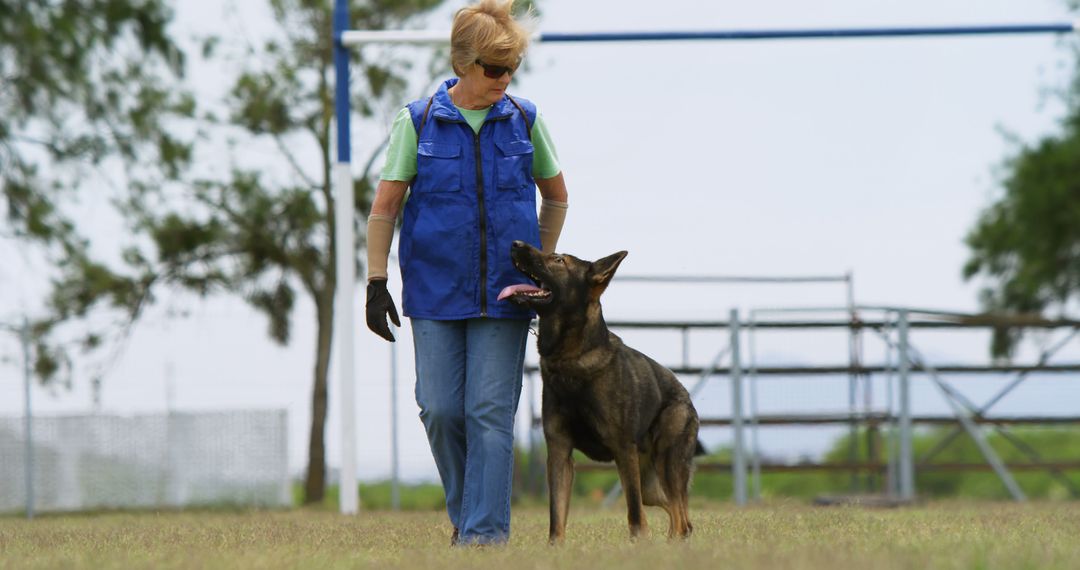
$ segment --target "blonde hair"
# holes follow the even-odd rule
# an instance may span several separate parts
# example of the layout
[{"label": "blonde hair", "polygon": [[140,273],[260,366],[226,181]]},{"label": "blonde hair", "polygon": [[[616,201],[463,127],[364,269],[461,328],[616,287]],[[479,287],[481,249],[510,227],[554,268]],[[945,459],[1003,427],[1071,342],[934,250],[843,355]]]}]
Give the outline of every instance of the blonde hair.
[{"label": "blonde hair", "polygon": [[531,8],[520,21],[513,16],[513,0],[481,0],[459,10],[454,16],[451,34],[451,61],[455,74],[462,77],[478,58],[489,64],[514,67],[518,64],[528,45],[534,21]]}]

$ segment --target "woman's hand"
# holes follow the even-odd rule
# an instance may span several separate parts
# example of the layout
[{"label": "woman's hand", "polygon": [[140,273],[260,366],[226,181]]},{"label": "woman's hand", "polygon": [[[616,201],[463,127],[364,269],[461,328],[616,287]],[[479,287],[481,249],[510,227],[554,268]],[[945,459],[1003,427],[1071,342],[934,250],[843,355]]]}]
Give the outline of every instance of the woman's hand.
[{"label": "woman's hand", "polygon": [[388,292],[385,279],[374,279],[368,282],[367,291],[366,316],[368,328],[381,337],[391,342],[396,341],[387,324],[387,316],[397,327],[401,326],[397,311],[391,296]]}]

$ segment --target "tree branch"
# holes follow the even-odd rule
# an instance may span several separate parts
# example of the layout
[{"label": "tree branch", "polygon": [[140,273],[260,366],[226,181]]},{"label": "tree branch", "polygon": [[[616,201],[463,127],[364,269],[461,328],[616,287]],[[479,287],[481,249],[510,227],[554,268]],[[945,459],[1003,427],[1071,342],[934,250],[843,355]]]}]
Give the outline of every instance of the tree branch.
[{"label": "tree branch", "polygon": [[272,136],[279,150],[285,157],[294,171],[300,178],[304,184],[312,188],[317,188],[316,184],[302,169],[291,152],[290,152],[279,134],[274,134]]}]

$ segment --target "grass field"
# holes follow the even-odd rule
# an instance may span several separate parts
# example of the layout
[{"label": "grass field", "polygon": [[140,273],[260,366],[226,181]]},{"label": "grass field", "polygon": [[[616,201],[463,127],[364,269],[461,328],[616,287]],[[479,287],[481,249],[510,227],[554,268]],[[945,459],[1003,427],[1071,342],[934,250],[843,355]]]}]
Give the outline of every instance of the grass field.
[{"label": "grass field", "polygon": [[799,503],[777,503],[740,509],[725,505],[699,506],[691,511],[696,533],[688,543],[669,544],[662,537],[667,521],[662,511],[648,509],[654,535],[631,545],[627,538],[624,510],[573,510],[566,545],[553,549],[546,544],[547,514],[541,507],[515,509],[511,545],[492,549],[449,549],[450,528],[443,514],[431,512],[374,512],[346,518],[328,511],[115,513],[41,517],[32,521],[0,517],[0,568],[419,568],[439,570],[465,568],[509,570],[519,568],[596,570],[601,568],[671,570],[683,568],[884,569],[952,568],[963,569],[1080,568],[1080,505],[1073,503],[1012,504],[1006,503],[946,503],[881,511],[854,507],[812,507]]}]

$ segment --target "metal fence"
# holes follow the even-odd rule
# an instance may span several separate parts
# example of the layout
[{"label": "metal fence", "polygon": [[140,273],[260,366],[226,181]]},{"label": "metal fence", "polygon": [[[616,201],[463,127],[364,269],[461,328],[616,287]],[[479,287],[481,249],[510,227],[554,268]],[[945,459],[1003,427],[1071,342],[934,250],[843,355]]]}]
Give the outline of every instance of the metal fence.
[{"label": "metal fence", "polygon": [[[855,489],[880,492],[899,501],[909,501],[917,495],[915,471],[993,470],[1014,500],[1026,499],[1012,472],[1043,470],[1064,481],[1074,497],[1080,491],[1061,474],[1067,470],[1080,470],[1080,460],[1048,460],[1009,431],[1015,425],[1080,425],[1080,400],[1054,414],[1041,409],[1021,415],[995,413],[1003,400],[1023,385],[1053,376],[1076,379],[1080,362],[1052,362],[1059,351],[1078,336],[1080,321],[967,314],[896,307],[850,305],[837,308],[778,308],[753,310],[745,318],[733,309],[727,321],[656,322],[648,321],[609,321],[610,327],[621,332],[648,329],[680,333],[684,346],[682,363],[669,366],[688,387],[698,408],[703,434],[711,430],[728,430],[731,462],[698,462],[697,470],[731,472],[734,481],[733,500],[740,505],[761,494],[761,475],[770,472],[815,471],[849,472]],[[920,335],[961,331],[984,331],[1004,327],[1042,330],[1059,338],[1048,341],[1032,362],[977,364],[934,361],[925,355],[936,347]],[[758,346],[767,335],[783,332],[846,337],[847,361],[791,365],[764,364],[758,360]],[[803,431],[830,428],[835,435],[849,429],[851,449],[846,462],[828,462],[805,456],[796,461],[776,460],[759,443],[769,430],[783,429]],[[691,331],[728,331],[710,363],[700,367],[690,364],[685,346]],[[978,463],[948,463],[934,460],[960,436],[971,438],[985,461]],[[911,441],[917,426],[952,426],[945,436],[920,457],[916,457]],[[542,478],[543,465],[540,456],[539,410],[530,401],[532,452],[530,466],[531,479]],[[1028,461],[1006,464],[986,439],[990,428],[1019,450]],[[953,385],[960,379],[984,383],[990,389],[984,402],[977,402]],[[702,389],[726,381],[728,394],[703,403]],[[864,364],[864,343],[876,342],[875,364]],[[871,476],[876,483],[869,487],[854,485],[859,475]],[[526,369],[528,384],[535,385],[539,370],[534,365]],[[610,465],[582,463],[579,469],[609,469]],[[772,382],[785,382],[785,389],[768,391]],[[1047,401],[1060,401],[1051,391],[1039,396]],[[814,384],[792,396],[792,386]],[[916,406],[912,393],[920,393]]]},{"label": "metal fence", "polygon": [[237,505],[246,506],[277,507],[291,505],[287,458],[287,416],[284,410],[155,414],[131,416],[96,415],[35,417],[32,426],[32,446],[26,446],[26,423],[23,417],[0,418],[0,498],[0,512],[69,511],[96,509]]}]

